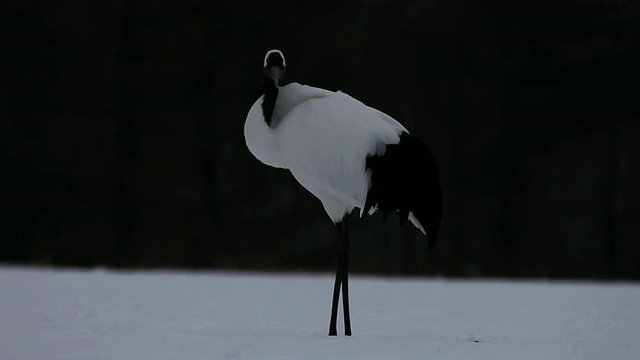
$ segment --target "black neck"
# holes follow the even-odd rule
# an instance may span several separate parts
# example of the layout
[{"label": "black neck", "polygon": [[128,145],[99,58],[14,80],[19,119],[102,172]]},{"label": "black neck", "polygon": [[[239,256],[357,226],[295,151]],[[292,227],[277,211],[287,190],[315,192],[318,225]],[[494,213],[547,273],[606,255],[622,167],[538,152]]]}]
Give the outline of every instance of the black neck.
[{"label": "black neck", "polygon": [[278,93],[278,88],[272,78],[266,78],[263,83],[262,87],[262,91],[264,95],[263,101],[262,103],[263,115],[267,125],[271,126],[272,117]]}]

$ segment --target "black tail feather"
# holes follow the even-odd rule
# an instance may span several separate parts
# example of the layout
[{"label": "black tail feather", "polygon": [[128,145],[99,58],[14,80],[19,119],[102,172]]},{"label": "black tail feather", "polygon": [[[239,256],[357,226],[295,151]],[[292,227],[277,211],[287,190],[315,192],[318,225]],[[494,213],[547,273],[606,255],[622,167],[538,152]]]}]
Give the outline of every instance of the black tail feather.
[{"label": "black tail feather", "polygon": [[364,211],[365,213],[375,206],[382,212],[384,220],[390,212],[399,211],[401,226],[407,221],[410,211],[420,223],[425,231],[429,250],[436,245],[443,212],[443,198],[437,163],[426,145],[419,139],[407,133],[402,133],[398,144],[388,145],[383,156],[375,155],[366,159],[366,169],[371,172],[371,186],[368,192]]}]

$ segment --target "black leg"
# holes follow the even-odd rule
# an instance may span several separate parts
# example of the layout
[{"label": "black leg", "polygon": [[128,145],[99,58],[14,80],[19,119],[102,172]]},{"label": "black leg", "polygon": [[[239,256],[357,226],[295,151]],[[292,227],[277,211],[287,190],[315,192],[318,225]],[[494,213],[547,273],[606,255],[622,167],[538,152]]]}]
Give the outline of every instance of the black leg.
[{"label": "black leg", "polygon": [[[341,257],[342,266],[342,277],[343,275],[342,284],[343,312],[344,316],[345,336],[352,336],[350,318],[349,304],[348,285],[348,269],[349,255],[348,250],[344,251]],[[345,243],[347,238],[345,236]]]},{"label": "black leg", "polygon": [[342,293],[343,309],[345,333],[346,337],[352,335],[351,329],[349,303],[348,286],[349,251],[348,230],[348,224],[346,220],[340,223],[340,254],[341,252],[340,261],[340,265],[342,277]]},{"label": "black leg", "polygon": [[329,336],[333,336],[337,335],[337,316],[340,288],[342,288],[343,309],[345,332],[346,337],[352,335],[351,329],[349,305],[348,286],[349,247],[348,244],[348,230],[346,221],[344,220],[336,225],[338,232],[338,245],[337,268],[333,295],[332,308],[329,331]]},{"label": "black leg", "polygon": [[342,278],[340,262],[340,254],[338,251],[338,256],[337,267],[334,285],[332,305],[330,322],[329,331],[329,336],[337,336],[337,315],[340,290]]}]

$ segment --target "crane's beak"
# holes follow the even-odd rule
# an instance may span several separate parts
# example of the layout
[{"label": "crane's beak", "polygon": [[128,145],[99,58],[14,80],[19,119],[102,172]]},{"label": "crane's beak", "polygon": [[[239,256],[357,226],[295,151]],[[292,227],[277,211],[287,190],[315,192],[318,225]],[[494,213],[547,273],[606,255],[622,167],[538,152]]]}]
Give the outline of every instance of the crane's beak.
[{"label": "crane's beak", "polygon": [[277,66],[274,66],[270,68],[270,76],[274,81],[275,83],[282,75],[283,71]]}]

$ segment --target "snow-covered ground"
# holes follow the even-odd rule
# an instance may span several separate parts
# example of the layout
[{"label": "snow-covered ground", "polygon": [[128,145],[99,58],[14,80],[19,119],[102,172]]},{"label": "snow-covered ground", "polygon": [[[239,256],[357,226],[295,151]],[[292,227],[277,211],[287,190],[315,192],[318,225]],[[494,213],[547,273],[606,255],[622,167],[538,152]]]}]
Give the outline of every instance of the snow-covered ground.
[{"label": "snow-covered ground", "polygon": [[333,278],[329,275],[273,275],[210,273],[116,273],[108,271],[62,271],[10,268],[0,268],[0,360],[57,359],[153,359],[492,359],[543,360],[560,359],[629,360],[640,359],[640,284],[587,284],[539,282],[469,281],[380,278],[352,276],[350,283],[353,337],[327,337]]}]

